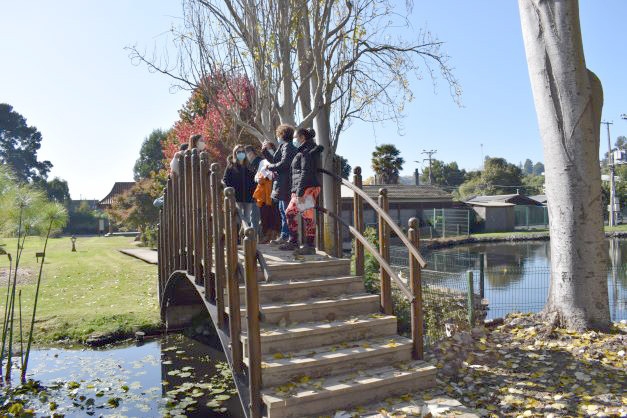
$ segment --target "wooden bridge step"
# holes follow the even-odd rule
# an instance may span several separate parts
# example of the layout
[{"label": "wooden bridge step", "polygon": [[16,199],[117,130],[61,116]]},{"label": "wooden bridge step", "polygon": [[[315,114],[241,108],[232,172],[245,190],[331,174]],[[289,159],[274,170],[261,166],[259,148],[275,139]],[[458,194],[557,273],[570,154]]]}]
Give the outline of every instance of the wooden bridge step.
[{"label": "wooden bridge step", "polygon": [[[356,316],[350,318],[331,321],[310,322],[300,323],[283,327],[265,324],[261,330],[261,346],[262,354],[277,353],[288,348],[293,351],[310,348],[372,338],[397,335],[397,321],[395,316],[376,313]],[[244,332],[241,339],[245,352],[247,349],[247,337]]]},{"label": "wooden bridge step", "polygon": [[[328,259],[309,261],[294,261],[274,264],[268,262],[268,269],[271,275],[271,281],[277,281],[306,279],[318,277],[333,276],[337,277],[350,275],[350,259],[344,259],[328,258]],[[259,269],[258,274],[259,279],[263,279],[263,275]]]},{"label": "wooden bridge step", "polygon": [[396,335],[381,338],[344,342],[337,344],[291,352],[270,354],[265,356],[262,363],[262,379],[264,387],[278,386],[289,382],[347,373],[354,370],[373,368],[411,360],[412,340]]},{"label": "wooden bridge step", "polygon": [[290,383],[263,390],[263,400],[267,407],[267,418],[289,418],[318,416],[333,411],[368,404],[376,400],[381,400],[391,396],[395,396],[434,386],[435,382],[436,368],[423,361],[413,361],[377,368],[369,368],[327,378],[313,379],[302,379],[296,383]]},{"label": "wooden bridge step", "polygon": [[[365,289],[363,283],[363,279],[359,276],[352,276],[338,277],[333,276],[329,277],[324,277],[307,280],[284,281],[264,283],[259,284],[260,303],[265,304],[274,302],[307,300],[309,299],[326,297],[344,294],[364,293]],[[240,299],[242,306],[245,306],[245,286],[240,286]]]},{"label": "wooden bridge step", "polygon": [[[378,295],[366,294],[353,294],[349,295],[340,295],[332,299],[313,299],[291,303],[287,303],[261,304],[262,323],[276,324],[284,326],[294,323],[320,321],[332,321],[341,318],[349,318],[355,315],[374,313],[379,312],[380,308],[380,298]],[[246,308],[241,309],[242,324],[244,329],[246,314]]]}]

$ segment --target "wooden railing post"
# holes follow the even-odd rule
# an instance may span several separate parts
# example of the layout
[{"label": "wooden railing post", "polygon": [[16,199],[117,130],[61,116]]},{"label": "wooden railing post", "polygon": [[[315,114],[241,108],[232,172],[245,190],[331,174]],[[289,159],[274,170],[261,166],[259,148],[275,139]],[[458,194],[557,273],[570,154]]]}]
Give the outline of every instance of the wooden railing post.
[{"label": "wooden railing post", "polygon": [[[364,231],[363,208],[363,203],[361,197],[356,193],[354,193],[353,204],[353,224],[356,230],[362,235]],[[364,264],[365,260],[364,253],[364,247],[359,240],[355,239],[355,274],[358,276],[364,276]],[[363,186],[362,182],[361,167],[355,167],[353,171],[353,183],[356,187],[361,189]]]},{"label": "wooden railing post", "polygon": [[164,248],[163,229],[164,224],[163,219],[163,210],[159,210],[159,223],[157,227],[157,251],[158,279],[158,300],[161,301],[161,292],[165,278],[164,268],[165,258],[163,252]]},{"label": "wooden railing post", "polygon": [[240,339],[241,329],[241,320],[239,290],[239,284],[237,272],[238,257],[237,248],[237,233],[238,229],[236,224],[235,191],[231,186],[224,189],[224,209],[225,231],[226,265],[226,279],[228,292],[229,308],[229,326],[231,345],[233,372],[238,373],[242,370],[243,366],[242,348]]},{"label": "wooden railing post", "polygon": [[[423,360],[423,308],[422,295],[421,268],[418,261],[410,251],[409,253],[409,279],[410,289],[414,299],[411,305],[411,332],[413,344],[412,356],[416,360]],[[420,237],[419,233],[418,220],[412,217],[409,221],[408,238],[415,248],[419,250]]]},{"label": "wooden railing post", "polygon": [[187,150],[184,157],[185,173],[184,191],[185,201],[186,242],[186,261],[188,274],[193,275],[195,274],[194,267],[194,257],[193,252],[194,238],[193,209],[192,178],[193,176],[191,168],[191,150]]},{"label": "wooden railing post", "polygon": [[215,285],[214,276],[212,271],[213,263],[212,256],[213,234],[213,230],[211,222],[211,193],[209,175],[210,171],[209,162],[209,154],[203,151],[200,155],[200,182],[201,216],[202,244],[203,275],[205,294],[205,298],[211,302],[215,301]]},{"label": "wooden railing post", "polygon": [[262,409],[261,388],[262,383],[261,366],[261,351],[259,318],[260,318],[258,285],[257,280],[256,255],[256,245],[257,237],[253,228],[247,228],[245,232],[244,245],[245,273],[247,324],[248,344],[249,362],[248,367],[250,403],[249,408],[249,416],[252,418],[260,418]]},{"label": "wooden railing post", "polygon": [[[335,256],[340,259],[343,255],[343,246],[342,229],[342,225],[339,221],[335,221]],[[336,213],[341,220],[342,218],[342,211],[341,188],[341,183],[334,181],[335,205],[333,209]],[[339,157],[335,155],[334,160],[334,170],[335,174],[341,177],[341,161]]]},{"label": "wooden railing post", "polygon": [[[388,315],[392,315],[393,309],[391,286],[390,276],[384,268],[380,266],[380,280],[381,304],[382,312]],[[378,223],[379,235],[379,252],[383,259],[389,264],[389,244],[390,234],[385,219],[379,215]],[[388,190],[382,187],[379,191],[379,198],[378,204],[387,215],[389,211]]]},{"label": "wooden railing post", "polygon": [[177,152],[177,160],[179,172],[177,176],[176,198],[176,207],[175,220],[178,232],[178,255],[179,261],[177,270],[186,270],[187,266],[187,259],[185,251],[186,247],[186,230],[185,223],[186,225],[185,212],[185,184],[184,177],[185,171],[184,156],[184,152]]},{"label": "wooden railing post", "polygon": [[218,174],[219,166],[217,163],[213,163],[210,168],[211,172],[210,177],[212,220],[212,225],[214,234],[214,250],[215,282],[216,307],[218,314],[218,326],[221,327],[224,325],[224,282],[225,278],[224,265],[224,248],[222,239],[223,227],[223,217],[221,212],[220,197],[220,182]]},{"label": "wooden railing post", "polygon": [[170,220],[171,212],[171,202],[172,182],[170,176],[167,181],[166,188],[164,192],[163,215],[164,237],[165,269],[166,275],[165,279],[166,281],[172,272],[173,256],[171,251],[172,241],[172,224]]},{"label": "wooden railing post", "polygon": [[200,157],[197,149],[193,149],[191,154],[192,182],[192,196],[193,200],[192,204],[193,224],[193,254],[195,278],[195,283],[201,286],[204,282],[203,277],[202,254],[202,235],[201,208],[201,202],[200,198],[201,194],[200,187]]}]

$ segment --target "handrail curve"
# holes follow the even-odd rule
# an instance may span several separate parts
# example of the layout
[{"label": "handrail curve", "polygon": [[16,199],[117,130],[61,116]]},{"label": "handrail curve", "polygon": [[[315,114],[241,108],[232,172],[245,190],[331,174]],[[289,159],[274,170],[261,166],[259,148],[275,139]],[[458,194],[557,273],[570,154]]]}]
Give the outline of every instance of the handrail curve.
[{"label": "handrail curve", "polygon": [[416,299],[415,297],[398,276],[394,270],[380,254],[374,246],[355,228],[347,223],[336,214],[324,208],[316,207],[317,210],[327,214],[348,228],[350,233],[361,242],[368,251],[379,263],[386,271],[399,287],[412,304]]},{"label": "handrail curve", "polygon": [[388,225],[408,249],[411,254],[417,259],[422,269],[428,265],[421,254],[409,240],[398,226],[380,206],[361,189],[360,189],[345,179],[335,174],[324,169],[318,169],[318,171],[330,176],[336,180],[340,181],[342,185],[347,187],[356,193],[374,209],[381,218],[385,220]]}]

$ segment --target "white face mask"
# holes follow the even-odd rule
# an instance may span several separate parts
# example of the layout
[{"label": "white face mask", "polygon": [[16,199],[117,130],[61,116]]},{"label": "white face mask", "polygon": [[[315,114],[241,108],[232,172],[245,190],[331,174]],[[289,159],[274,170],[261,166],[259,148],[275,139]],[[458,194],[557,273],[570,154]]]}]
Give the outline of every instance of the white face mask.
[{"label": "white face mask", "polygon": [[285,142],[282,138],[278,138],[277,136],[277,141],[279,145],[281,145],[285,143]]},{"label": "white face mask", "polygon": [[298,139],[296,138],[294,138],[292,142],[294,146],[294,147],[299,148],[301,144],[300,143]]},{"label": "white face mask", "polygon": [[205,150],[206,146],[204,142],[203,141],[199,141],[197,145],[197,149],[200,151],[201,151]]}]

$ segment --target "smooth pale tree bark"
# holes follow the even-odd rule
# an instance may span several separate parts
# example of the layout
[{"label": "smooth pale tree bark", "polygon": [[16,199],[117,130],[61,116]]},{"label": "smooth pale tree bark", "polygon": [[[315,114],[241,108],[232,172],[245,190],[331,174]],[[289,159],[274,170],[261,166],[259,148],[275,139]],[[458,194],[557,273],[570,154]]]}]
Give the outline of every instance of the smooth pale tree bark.
[{"label": "smooth pale tree bark", "polygon": [[551,280],[549,294],[544,313],[558,325],[576,330],[609,328],[610,322],[607,282],[606,253],[603,230],[600,168],[598,163],[601,115],[603,96],[601,84],[597,76],[586,68],[580,26],[578,0],[519,0],[521,23],[532,89],[544,151],[546,187],[550,222],[551,268]]}]

